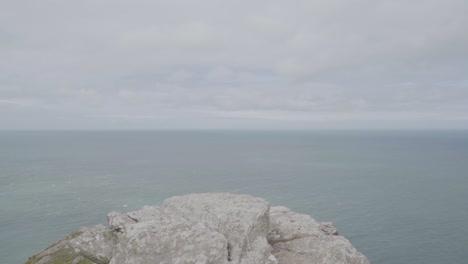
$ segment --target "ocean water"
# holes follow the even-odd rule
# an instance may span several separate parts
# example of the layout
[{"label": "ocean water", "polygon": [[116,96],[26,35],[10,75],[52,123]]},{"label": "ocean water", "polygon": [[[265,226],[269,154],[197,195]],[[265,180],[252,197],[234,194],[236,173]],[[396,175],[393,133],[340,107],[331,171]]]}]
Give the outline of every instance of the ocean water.
[{"label": "ocean water", "polygon": [[0,264],[24,263],[27,258],[80,227],[105,223],[106,213],[111,210],[128,211],[147,205],[160,205],[166,197],[192,192],[222,192],[245,193],[266,198],[273,205],[284,205],[300,212],[309,214],[320,221],[332,221],[339,231],[375,263],[383,264],[416,263],[434,264],[447,263],[467,263],[468,255],[468,131],[325,131],[303,132],[260,132],[194,131],[139,132],[108,131],[104,132],[0,132]]}]

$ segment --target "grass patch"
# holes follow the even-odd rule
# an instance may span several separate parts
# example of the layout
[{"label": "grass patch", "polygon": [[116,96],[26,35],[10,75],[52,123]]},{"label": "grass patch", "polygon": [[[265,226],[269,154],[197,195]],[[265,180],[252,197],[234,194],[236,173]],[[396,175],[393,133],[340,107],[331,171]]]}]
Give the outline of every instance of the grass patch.
[{"label": "grass patch", "polygon": [[75,259],[79,258],[81,259],[77,264],[91,264],[95,263],[79,254],[75,253],[73,249],[67,245],[68,241],[77,237],[83,232],[77,231],[53,244],[40,253],[37,254],[28,259],[28,261],[24,264],[34,264],[39,262],[43,260],[47,259],[46,263],[51,264],[71,264]]}]

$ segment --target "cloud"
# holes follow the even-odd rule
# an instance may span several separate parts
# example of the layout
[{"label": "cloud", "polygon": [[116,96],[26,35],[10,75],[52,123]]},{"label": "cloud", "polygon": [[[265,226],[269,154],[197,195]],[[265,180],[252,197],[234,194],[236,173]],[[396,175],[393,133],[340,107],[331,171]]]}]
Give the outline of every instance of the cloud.
[{"label": "cloud", "polygon": [[193,78],[193,74],[190,72],[183,70],[179,70],[171,75],[168,79],[169,82],[184,82],[192,79]]},{"label": "cloud", "polygon": [[[11,121],[0,124],[0,129],[25,126],[27,112],[40,122],[33,123],[39,128],[70,126],[54,117],[73,117],[75,127],[92,128],[125,127],[131,118],[110,118],[114,116],[152,117],[164,112],[169,120],[149,119],[148,127],[215,127],[219,124],[226,127],[249,128],[257,125],[241,116],[235,122],[229,113],[249,113],[268,123],[268,128],[282,128],[285,122],[307,122],[318,119],[332,123],[337,113],[352,113],[340,115],[342,128],[360,126],[373,127],[374,122],[365,117],[381,115],[382,127],[406,126],[410,115],[421,128],[436,121],[442,127],[468,127],[464,117],[468,116],[468,35],[466,31],[468,24],[468,3],[463,0],[370,1],[364,0],[297,1],[293,2],[257,0],[246,3],[235,1],[157,1],[139,0],[131,1],[89,0],[70,2],[44,0],[40,2],[11,1],[2,5],[0,12],[0,118]],[[86,120],[92,115],[108,117],[110,123]],[[44,108],[59,109],[54,114]],[[303,120],[308,113],[315,118]]]},{"label": "cloud", "polygon": [[4,104],[9,105],[21,107],[28,107],[33,106],[37,103],[36,102],[34,99],[24,98],[18,98],[14,99],[0,99],[0,104]]},{"label": "cloud", "polygon": [[218,66],[218,67],[211,69],[206,75],[206,80],[211,81],[219,81],[224,80],[229,77],[232,73],[232,72],[229,68],[225,67]]}]

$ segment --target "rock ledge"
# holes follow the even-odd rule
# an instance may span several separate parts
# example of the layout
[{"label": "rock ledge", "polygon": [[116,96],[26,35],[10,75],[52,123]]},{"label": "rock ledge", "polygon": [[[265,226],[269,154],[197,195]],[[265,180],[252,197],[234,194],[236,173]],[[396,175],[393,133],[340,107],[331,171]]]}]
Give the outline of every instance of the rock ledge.
[{"label": "rock ledge", "polygon": [[328,222],[317,222],[310,216],[294,212],[284,206],[270,207],[269,203],[263,199],[245,195],[222,193],[206,193],[178,196],[167,199],[161,207],[146,206],[139,210],[127,213],[113,212],[108,213],[108,227],[101,225],[90,228],[84,228],[61,240],[40,253],[30,258],[25,264],[63,263],[76,264],[201,264],[307,264],[311,263],[350,264],[370,264],[369,260],[354,248],[348,240],[338,234],[337,230]]}]

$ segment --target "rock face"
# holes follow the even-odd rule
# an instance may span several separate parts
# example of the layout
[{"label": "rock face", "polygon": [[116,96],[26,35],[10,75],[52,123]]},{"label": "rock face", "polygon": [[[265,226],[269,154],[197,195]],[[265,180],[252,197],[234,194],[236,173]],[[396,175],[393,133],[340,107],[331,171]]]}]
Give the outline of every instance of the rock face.
[{"label": "rock face", "polygon": [[358,264],[370,263],[366,257],[355,249],[348,240],[338,234],[337,230],[328,222],[321,223],[316,221],[308,215],[296,213],[285,207],[280,206],[276,207],[272,207],[270,211],[270,223],[269,242],[273,248],[273,253],[279,263],[330,263],[337,264],[354,263]]},{"label": "rock face", "polygon": [[84,263],[107,264],[259,264],[310,264],[315,263],[346,264],[369,264],[369,260],[355,249],[348,240],[339,235],[330,222],[319,223],[308,215],[296,213],[285,207],[270,207],[265,200],[247,195],[239,195],[223,193],[205,193],[173,197],[165,201],[162,207],[153,207],[147,206],[137,211],[126,213],[112,212],[108,214],[108,228],[101,225],[91,228],[83,229],[64,239],[29,259],[27,264],[40,263],[66,263],[75,264]]}]

